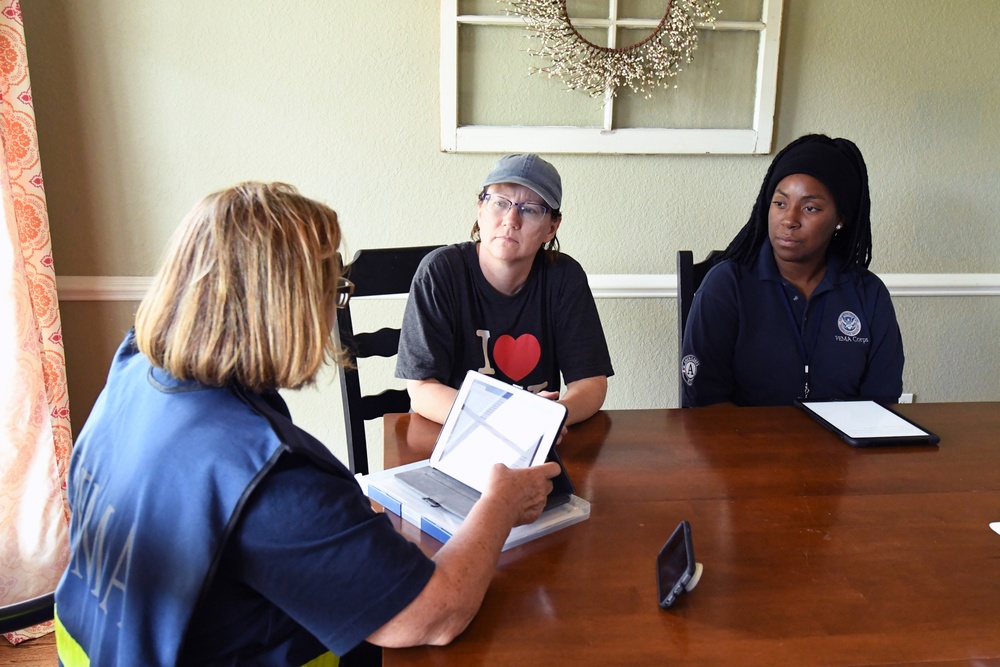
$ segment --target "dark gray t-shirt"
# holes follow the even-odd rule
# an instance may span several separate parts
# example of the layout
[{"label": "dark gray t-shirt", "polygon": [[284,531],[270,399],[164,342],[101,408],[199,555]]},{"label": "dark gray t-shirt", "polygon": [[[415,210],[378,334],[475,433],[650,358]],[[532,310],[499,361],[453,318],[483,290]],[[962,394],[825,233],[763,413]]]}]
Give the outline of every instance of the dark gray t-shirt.
[{"label": "dark gray t-shirt", "polygon": [[458,389],[468,370],[477,371],[536,392],[560,390],[560,372],[565,383],[596,376],[613,376],[611,361],[597,309],[581,264],[561,253],[554,264],[539,250],[524,288],[511,297],[499,293],[490,286],[480,268],[475,243],[467,242],[436,249],[423,260],[414,277],[404,315],[395,375],[407,379],[433,379]]}]

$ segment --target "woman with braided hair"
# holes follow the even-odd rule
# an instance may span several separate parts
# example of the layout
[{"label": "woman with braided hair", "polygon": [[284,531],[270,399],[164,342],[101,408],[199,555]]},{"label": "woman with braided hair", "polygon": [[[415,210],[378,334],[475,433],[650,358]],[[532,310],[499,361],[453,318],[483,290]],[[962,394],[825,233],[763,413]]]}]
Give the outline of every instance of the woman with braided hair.
[{"label": "woman with braided hair", "polygon": [[864,158],[853,141],[813,134],[798,138],[778,153],[766,174],[749,219],[725,251],[719,263],[709,271],[696,294],[685,329],[681,366],[684,405],[699,406],[728,402],[740,405],[788,405],[798,398],[862,398],[896,403],[902,391],[903,345],[887,287],[868,268],[872,258],[869,181]]}]

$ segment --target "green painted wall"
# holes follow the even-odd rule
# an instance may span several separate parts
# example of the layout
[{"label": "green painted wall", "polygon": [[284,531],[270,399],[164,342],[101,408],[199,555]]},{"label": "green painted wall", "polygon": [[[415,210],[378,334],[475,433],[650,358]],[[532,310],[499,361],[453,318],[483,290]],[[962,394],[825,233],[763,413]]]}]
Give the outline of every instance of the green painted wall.
[{"label": "green painted wall", "polygon": [[[452,242],[465,239],[473,218],[477,184],[497,156],[438,152],[438,4],[427,0],[279,4],[260,0],[178,0],[168,3],[131,0],[32,0],[22,3],[57,272],[60,276],[151,276],[171,230],[192,205],[208,192],[245,179],[283,180],[332,205],[341,215],[350,255],[355,248]],[[854,138],[867,158],[872,182],[876,273],[1000,273],[1000,119],[999,3],[989,0],[786,0],[783,26],[775,145],[813,131]],[[771,156],[627,156],[559,155],[551,157],[564,177],[565,199],[561,246],[594,274],[672,274],[676,248],[692,248],[698,256],[725,244],[745,220]],[[905,387],[922,401],[1000,400],[1000,358],[993,339],[1000,326],[997,297],[896,298],[907,351]],[[617,368],[607,408],[676,406],[676,326],[673,300],[603,298],[599,304]],[[78,432],[99,390],[112,352],[130,320],[136,304],[75,302],[62,305],[74,426]],[[329,372],[315,388],[289,397],[296,416],[339,451],[343,439],[335,374]],[[495,72],[515,89],[524,70]]]}]

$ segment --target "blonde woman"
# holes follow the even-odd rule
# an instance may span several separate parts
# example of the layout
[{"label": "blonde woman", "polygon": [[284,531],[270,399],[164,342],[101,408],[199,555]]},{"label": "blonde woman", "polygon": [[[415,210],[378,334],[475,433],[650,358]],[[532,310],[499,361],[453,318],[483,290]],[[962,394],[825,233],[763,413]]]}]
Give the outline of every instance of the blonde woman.
[{"label": "blonde woman", "polygon": [[558,469],[555,463],[516,472],[497,465],[490,486],[459,533],[431,560],[395,532],[387,518],[374,512],[349,472],[321,443],[294,425],[277,389],[307,386],[327,359],[339,359],[330,334],[337,306],[346,303],[352,286],[339,275],[336,253],[341,240],[336,212],[282,184],[247,183],[210,195],[195,207],[177,230],[165,261],[113,361],[107,383],[81,434],[72,457],[69,480],[72,558],[56,593],[58,650],[62,664],[129,665],[218,664],[303,665],[332,664],[364,640],[386,647],[448,642],[464,629],[479,608],[510,527],[537,519]]}]

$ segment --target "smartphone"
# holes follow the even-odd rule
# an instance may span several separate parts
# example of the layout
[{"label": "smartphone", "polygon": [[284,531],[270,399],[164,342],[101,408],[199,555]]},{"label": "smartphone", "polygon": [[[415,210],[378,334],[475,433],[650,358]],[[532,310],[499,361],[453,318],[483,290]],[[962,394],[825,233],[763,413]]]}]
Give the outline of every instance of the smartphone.
[{"label": "smartphone", "polygon": [[659,552],[657,559],[657,576],[658,598],[660,607],[665,609],[670,607],[681,593],[693,589],[701,575],[701,567],[695,560],[690,524],[686,521],[681,521]]}]

